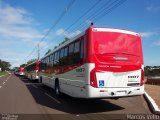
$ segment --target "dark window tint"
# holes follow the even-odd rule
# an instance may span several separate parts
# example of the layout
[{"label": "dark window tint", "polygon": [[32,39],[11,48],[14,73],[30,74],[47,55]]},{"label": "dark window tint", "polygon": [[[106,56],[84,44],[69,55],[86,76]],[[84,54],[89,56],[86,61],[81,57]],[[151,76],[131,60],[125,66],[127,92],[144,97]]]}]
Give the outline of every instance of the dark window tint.
[{"label": "dark window tint", "polygon": [[80,41],[79,41],[75,43],[74,49],[74,53],[76,53],[80,51]]},{"label": "dark window tint", "polygon": [[64,49],[61,49],[60,54],[60,58],[63,58],[64,54]]},{"label": "dark window tint", "polygon": [[55,52],[54,57],[54,64],[56,64],[57,58],[57,52]]},{"label": "dark window tint", "polygon": [[84,53],[84,40],[82,38],[81,42],[80,53],[80,57],[82,60]]},{"label": "dark window tint", "polygon": [[69,54],[72,54],[74,49],[74,44],[73,43],[69,45]]},{"label": "dark window tint", "polygon": [[64,50],[64,57],[68,55],[68,48],[67,46]]}]

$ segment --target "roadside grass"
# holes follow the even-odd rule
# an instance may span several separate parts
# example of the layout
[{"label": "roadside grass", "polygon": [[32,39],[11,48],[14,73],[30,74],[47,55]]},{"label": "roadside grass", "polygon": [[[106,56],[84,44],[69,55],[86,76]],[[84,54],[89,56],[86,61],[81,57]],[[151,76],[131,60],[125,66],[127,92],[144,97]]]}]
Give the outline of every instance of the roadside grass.
[{"label": "roadside grass", "polygon": [[0,72],[0,76],[2,76],[8,74],[7,72],[1,71]]}]

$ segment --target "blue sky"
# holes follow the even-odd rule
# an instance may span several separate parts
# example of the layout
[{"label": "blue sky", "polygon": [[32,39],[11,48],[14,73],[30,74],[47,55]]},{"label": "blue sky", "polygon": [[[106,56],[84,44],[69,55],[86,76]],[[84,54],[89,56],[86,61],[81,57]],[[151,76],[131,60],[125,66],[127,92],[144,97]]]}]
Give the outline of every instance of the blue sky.
[{"label": "blue sky", "polygon": [[[66,12],[60,21],[56,25],[45,39],[45,40],[40,43],[40,56],[42,57],[46,51],[50,48],[52,48],[63,40],[64,37],[72,37],[79,33],[83,31],[88,27],[90,22],[93,21],[95,26],[109,27],[125,29],[141,33],[143,46],[144,60],[145,65],[160,65],[160,4],[160,0],[128,0],[123,4],[109,13],[110,14],[101,15],[104,12],[99,13],[97,12],[102,10],[104,5],[105,11],[115,1],[115,3],[120,1],[111,0],[93,0],[76,0],[68,10],[67,7],[71,0],[22,0],[0,0],[0,59],[8,61],[12,64],[13,67],[21,64],[25,62],[30,59],[37,57],[37,47],[33,54],[29,55],[49,29],[56,21],[63,11],[67,11]],[[66,28],[72,24],[90,8],[94,5],[95,4],[97,5],[92,9],[85,15],[75,24],[69,29],[65,31]],[[96,15],[96,13],[100,15],[99,19],[95,21],[91,18]],[[108,6],[106,5],[108,1]]]}]

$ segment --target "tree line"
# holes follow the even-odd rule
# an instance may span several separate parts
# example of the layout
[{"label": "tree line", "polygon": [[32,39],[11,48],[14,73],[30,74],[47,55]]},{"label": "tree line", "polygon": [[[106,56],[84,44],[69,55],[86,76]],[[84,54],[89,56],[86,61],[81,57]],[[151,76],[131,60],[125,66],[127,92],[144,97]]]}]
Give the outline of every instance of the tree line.
[{"label": "tree line", "polygon": [[145,69],[145,76],[149,77],[153,77],[160,76],[160,66],[146,66]]},{"label": "tree line", "polygon": [[4,61],[0,59],[0,65],[1,71],[6,71],[10,70],[11,64],[9,62],[5,61]]},{"label": "tree line", "polygon": [[20,67],[24,67],[36,61],[38,59],[32,59],[26,62],[28,63],[25,64],[21,64]]}]

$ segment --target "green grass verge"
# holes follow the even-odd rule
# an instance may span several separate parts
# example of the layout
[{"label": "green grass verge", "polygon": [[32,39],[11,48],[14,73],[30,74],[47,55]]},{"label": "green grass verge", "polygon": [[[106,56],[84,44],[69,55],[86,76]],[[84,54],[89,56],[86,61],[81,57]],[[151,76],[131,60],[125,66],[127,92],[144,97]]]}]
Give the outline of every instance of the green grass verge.
[{"label": "green grass verge", "polygon": [[1,71],[0,72],[0,76],[2,76],[8,74],[7,72]]}]

